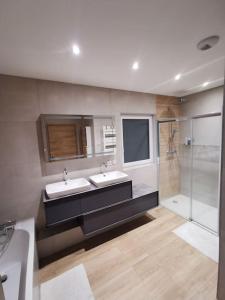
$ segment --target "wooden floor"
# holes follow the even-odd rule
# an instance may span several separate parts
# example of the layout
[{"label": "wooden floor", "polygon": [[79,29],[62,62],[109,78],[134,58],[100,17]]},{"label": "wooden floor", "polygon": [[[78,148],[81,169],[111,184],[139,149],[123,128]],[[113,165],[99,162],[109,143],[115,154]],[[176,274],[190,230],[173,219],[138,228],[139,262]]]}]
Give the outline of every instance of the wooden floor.
[{"label": "wooden floor", "polygon": [[157,219],[126,233],[87,251],[81,250],[66,256],[44,267],[40,271],[40,280],[43,282],[58,275],[79,264],[83,263],[87,272],[88,277],[96,300],[129,300],[133,299],[138,300],[188,300],[216,300],[217,271],[217,264],[186,243],[172,232],[177,227],[184,223],[185,220],[164,208],[157,208],[148,212]]}]

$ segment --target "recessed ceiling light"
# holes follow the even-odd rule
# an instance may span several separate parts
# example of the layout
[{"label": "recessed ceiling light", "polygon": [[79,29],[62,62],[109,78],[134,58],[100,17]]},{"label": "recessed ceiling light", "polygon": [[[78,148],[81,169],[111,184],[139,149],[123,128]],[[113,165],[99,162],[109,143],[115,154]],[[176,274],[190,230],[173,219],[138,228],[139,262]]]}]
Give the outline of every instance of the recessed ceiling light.
[{"label": "recessed ceiling light", "polygon": [[204,87],[208,86],[210,82],[207,81],[203,83],[202,86]]},{"label": "recessed ceiling light", "polygon": [[133,63],[132,68],[134,70],[140,69],[139,68],[139,63],[137,61]]},{"label": "recessed ceiling light", "polygon": [[73,54],[77,56],[80,54],[80,49],[78,45],[73,45],[72,50],[73,50]]},{"label": "recessed ceiling light", "polygon": [[177,80],[179,80],[181,78],[181,74],[177,74],[174,79]]}]

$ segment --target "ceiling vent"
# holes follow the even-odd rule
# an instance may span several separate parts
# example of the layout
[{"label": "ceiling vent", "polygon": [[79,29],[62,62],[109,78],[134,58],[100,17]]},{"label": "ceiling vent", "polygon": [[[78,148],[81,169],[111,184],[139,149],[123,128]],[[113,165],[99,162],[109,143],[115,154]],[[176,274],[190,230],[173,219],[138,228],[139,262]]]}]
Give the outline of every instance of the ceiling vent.
[{"label": "ceiling vent", "polygon": [[197,48],[202,51],[204,51],[210,49],[215,46],[218,42],[219,40],[219,36],[215,35],[213,36],[211,36],[206,38],[202,40],[197,44]]}]

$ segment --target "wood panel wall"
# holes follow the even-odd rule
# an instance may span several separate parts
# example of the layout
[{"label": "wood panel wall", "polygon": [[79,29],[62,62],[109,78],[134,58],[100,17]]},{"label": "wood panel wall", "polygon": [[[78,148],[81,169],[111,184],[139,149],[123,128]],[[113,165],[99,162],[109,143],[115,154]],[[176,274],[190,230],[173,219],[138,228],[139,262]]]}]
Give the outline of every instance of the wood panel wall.
[{"label": "wood panel wall", "polygon": [[175,118],[181,116],[181,105],[179,99],[175,97],[169,96],[165,96],[160,95],[156,96],[156,111],[157,119],[170,118]]},{"label": "wood panel wall", "polygon": [[[180,193],[180,177],[179,154],[179,124],[175,122],[168,123],[160,123],[159,128],[159,149],[160,155],[159,178],[159,196],[161,200],[168,198]],[[159,120],[172,118],[176,118],[181,116],[181,106],[178,98],[174,97],[162,96],[156,96],[156,103],[157,119]],[[171,155],[168,154],[170,140],[171,130],[172,125],[172,129],[176,129],[176,133],[174,138],[174,142],[171,147],[177,151],[175,154]]]}]

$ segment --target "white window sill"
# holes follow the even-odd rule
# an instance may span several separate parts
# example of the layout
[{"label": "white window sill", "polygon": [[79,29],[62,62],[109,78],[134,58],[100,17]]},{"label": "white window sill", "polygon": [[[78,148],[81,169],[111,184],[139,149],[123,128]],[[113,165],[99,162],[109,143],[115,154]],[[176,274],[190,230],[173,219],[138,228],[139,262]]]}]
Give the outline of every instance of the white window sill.
[{"label": "white window sill", "polygon": [[123,164],[123,169],[124,171],[129,170],[135,169],[149,167],[147,166],[152,166],[156,163],[153,161],[144,163],[139,164],[141,163],[137,164],[135,164],[128,166],[130,165]]}]

